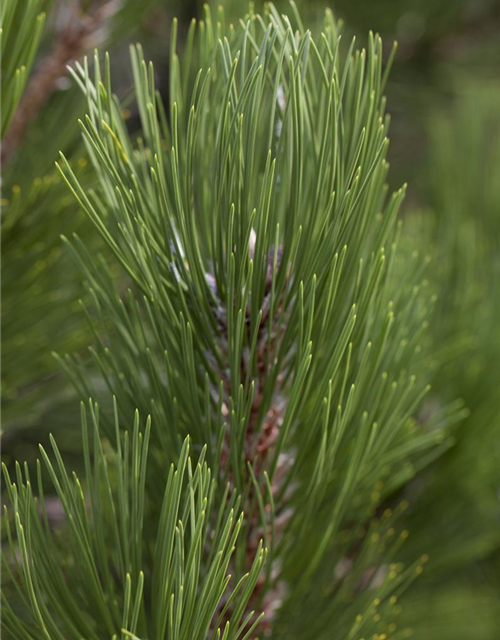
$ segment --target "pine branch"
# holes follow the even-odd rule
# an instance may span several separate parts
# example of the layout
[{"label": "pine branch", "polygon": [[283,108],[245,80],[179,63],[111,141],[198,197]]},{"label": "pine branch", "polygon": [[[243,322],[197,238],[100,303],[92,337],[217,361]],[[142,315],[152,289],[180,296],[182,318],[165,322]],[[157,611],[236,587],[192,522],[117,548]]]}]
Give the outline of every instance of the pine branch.
[{"label": "pine branch", "polygon": [[[85,309],[96,338],[87,364],[70,356],[60,360],[82,398],[113,394],[119,399],[114,413],[102,411],[103,431],[121,453],[115,413],[123,419],[137,408],[152,417],[150,464],[140,477],[154,516],[158,483],[168,463],[182,464],[186,436],[205,454],[215,479],[210,499],[196,488],[205,484],[203,473],[186,494],[185,513],[190,515],[189,540],[199,541],[199,522],[215,517],[219,532],[225,511],[239,495],[244,514],[225,566],[236,577],[251,571],[241,599],[225,598],[222,590],[203,608],[190,590],[188,621],[204,619],[195,632],[231,624],[221,637],[272,633],[274,637],[329,637],[333,623],[339,636],[351,639],[390,631],[395,599],[422,570],[422,557],[403,566],[395,560],[408,532],[397,533],[394,525],[400,509],[385,508],[399,488],[450,446],[444,419],[439,426],[413,419],[426,393],[430,359],[425,329],[434,301],[425,278],[426,261],[399,251],[397,214],[405,189],[388,196],[387,175],[388,120],[383,93],[387,75],[380,38],[370,33],[367,50],[341,47],[337,24],[328,11],[319,38],[304,29],[297,13],[292,21],[270,5],[263,16],[251,13],[236,27],[226,27],[223,14],[213,21],[208,7],[203,21],[190,27],[183,56],[177,54],[175,21],[171,33],[169,102],[164,105],[155,87],[155,74],[138,45],[130,50],[135,92],[142,130],[139,138],[129,134],[118,97],[113,95],[109,58],[101,69],[97,53],[91,74],[88,61],[75,64],[73,75],[87,98],[88,115],[79,125],[100,188],[90,191],[79,180],[63,155],[58,170],[122,270],[119,279],[109,261],[94,255],[76,235],[66,244],[87,278],[91,307]],[[158,579],[139,602],[154,611],[154,638],[197,636],[177,609],[182,575],[190,576],[179,551],[172,569],[163,573],[169,588],[159,589]],[[115,631],[121,610],[111,571],[100,580],[89,570],[85,579],[92,587],[106,637]],[[189,557],[199,559],[199,580],[209,584],[217,552],[199,544]],[[139,544],[134,544],[119,570],[123,594],[127,571],[136,577],[142,564]],[[85,553],[90,567],[110,551],[103,542]],[[101,472],[94,485],[109,493],[106,477]],[[137,541],[143,515],[130,526]],[[37,586],[28,578],[21,593],[30,594]],[[265,566],[259,545],[261,537],[269,553]],[[123,278],[129,279],[130,291],[123,296]],[[86,511],[82,502],[72,517]],[[267,613],[262,623],[254,611]],[[119,516],[110,523],[120,529]],[[101,602],[111,603],[108,615]]]},{"label": "pine branch", "polygon": [[[246,574],[227,592],[229,578],[227,571],[242,524],[242,516],[238,516],[239,500],[233,492],[219,509],[213,504],[215,485],[201,451],[197,464],[190,462],[188,441],[183,444],[176,469],[171,466],[159,505],[149,503],[145,492],[150,430],[150,420],[142,432],[136,413],[133,431],[121,433],[117,420],[115,450],[109,451],[99,432],[98,407],[90,403],[90,430],[86,410],[82,404],[82,431],[85,462],[85,480],[82,484],[76,475],[68,473],[54,439],[52,443],[54,463],[42,447],[42,458],[66,515],[66,526],[53,531],[48,519],[40,462],[32,485],[28,469],[16,468],[16,482],[12,482],[4,465],[6,490],[13,511],[6,511],[4,519],[10,552],[3,555],[4,570],[20,600],[24,615],[21,620],[13,608],[16,597],[8,598],[3,591],[3,626],[10,637],[22,639],[40,637],[53,639],[150,637],[192,640],[219,637],[234,640],[252,632],[259,618],[252,623],[244,611],[257,580],[265,555],[261,545]],[[223,614],[230,602],[231,611],[222,627]],[[227,602],[220,615],[216,616],[222,597]],[[154,546],[149,545],[153,529],[156,540]],[[144,531],[145,518],[152,529]],[[39,498],[33,496],[36,486]]]},{"label": "pine branch", "polygon": [[[386,482],[385,496],[406,481],[427,458],[446,448],[441,431],[415,432],[408,421],[427,389],[408,371],[418,367],[427,306],[417,285],[422,264],[419,258],[394,288],[396,215],[403,191],[385,200],[387,121],[384,115],[381,39],[370,36],[368,53],[350,50],[345,58],[339,54],[337,27],[328,13],[323,38],[316,44],[309,31],[297,31],[271,7],[267,17],[253,16],[226,37],[206,14],[195,48],[194,25],[188,37],[190,65],[181,70],[172,29],[170,103],[166,115],[155,91],[153,69],[145,64],[140,48],[132,49],[132,65],[145,142],[136,147],[126,132],[117,100],[112,96],[108,61],[102,79],[97,58],[93,81],[85,64],[73,73],[88,97],[89,115],[81,126],[90,155],[102,178],[102,196],[86,194],[62,157],[61,174],[144,299],[142,308],[132,295],[120,303],[104,265],[98,268],[77,239],[71,249],[86,272],[104,328],[104,309],[120,332],[116,346],[92,355],[107,384],[126,408],[135,403],[152,410],[158,424],[175,424],[201,443],[208,442],[215,472],[241,493],[246,513],[244,543],[235,557],[236,566],[244,568],[260,534],[274,542],[265,578],[254,597],[270,612],[276,609],[288,583],[301,590],[314,575],[344,525],[365,522],[373,507],[371,499],[362,501],[354,514],[350,500],[378,482]],[[167,429],[157,435],[159,446],[175,448],[180,433]],[[67,367],[82,395],[91,393],[86,380],[68,360]]]}]

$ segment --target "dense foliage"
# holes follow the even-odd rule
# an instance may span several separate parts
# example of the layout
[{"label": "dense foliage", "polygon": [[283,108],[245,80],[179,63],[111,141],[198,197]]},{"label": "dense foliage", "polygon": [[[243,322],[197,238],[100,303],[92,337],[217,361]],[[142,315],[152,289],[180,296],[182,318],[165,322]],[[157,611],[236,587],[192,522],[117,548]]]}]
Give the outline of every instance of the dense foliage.
[{"label": "dense foliage", "polygon": [[[2,628],[7,638],[183,638],[396,638],[494,637],[499,620],[488,609],[500,587],[493,571],[483,581],[474,574],[498,563],[498,450],[498,343],[493,279],[499,265],[495,227],[500,198],[492,177],[483,178],[483,165],[499,167],[491,93],[473,85],[474,128],[468,101],[449,123],[437,111],[432,118],[428,206],[399,219],[405,187],[392,193],[388,185],[388,119],[384,94],[394,55],[370,32],[365,50],[341,34],[340,24],[328,10],[321,27],[305,28],[293,2],[287,18],[271,4],[232,23],[210,8],[180,36],[176,19],[171,27],[167,90],[157,88],[158,75],[138,44],[130,49],[133,96],[117,97],[108,54],[73,62],[72,89],[60,106],[69,116],[34,164],[48,168],[56,148],[63,148],[56,173],[34,179],[29,159],[32,136],[26,106],[43,83],[50,108],[47,65],[34,70],[35,81],[21,98],[50,3],[3,3],[2,40],[17,56],[2,56],[2,154],[8,162],[3,176],[11,191],[2,221],[8,309],[2,321],[7,330],[7,434],[14,442],[24,420],[36,428],[49,413],[70,423],[40,448],[41,461],[20,465],[4,459],[5,507],[3,522]],[[108,25],[110,9],[98,8],[79,31],[47,57],[65,65],[96,44],[121,38],[140,11],[125,1]],[[52,349],[74,391],[62,384],[49,358]],[[75,439],[74,405],[81,398],[81,439]],[[440,619],[459,605],[463,616],[439,626]],[[467,613],[469,604],[484,612],[479,627]],[[470,579],[481,588],[475,594],[466,589]],[[20,399],[28,395],[30,417]]]}]

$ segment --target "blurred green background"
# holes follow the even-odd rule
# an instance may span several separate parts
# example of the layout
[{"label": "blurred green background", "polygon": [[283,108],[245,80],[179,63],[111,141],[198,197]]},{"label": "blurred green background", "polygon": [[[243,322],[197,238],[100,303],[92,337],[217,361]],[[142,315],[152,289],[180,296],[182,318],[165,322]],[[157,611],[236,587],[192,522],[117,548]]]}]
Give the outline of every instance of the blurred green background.
[{"label": "blurred green background", "polygon": [[[404,552],[408,557],[430,553],[429,571],[408,591],[401,615],[403,626],[410,626],[419,640],[500,639],[500,308],[498,287],[500,272],[500,6],[499,0],[339,0],[329,3],[318,0],[297,1],[304,22],[313,26],[328,5],[343,22],[346,41],[355,35],[362,46],[370,29],[382,34],[388,53],[394,39],[399,45],[387,92],[391,123],[391,188],[410,183],[404,209],[404,241],[433,260],[431,271],[438,301],[431,332],[437,351],[430,403],[441,404],[462,397],[469,413],[456,427],[456,446],[410,484],[405,493],[410,503],[406,525],[412,534]],[[177,15],[181,40],[192,18],[202,14],[202,4],[193,0],[45,1],[48,16],[42,44],[27,85],[39,90],[16,135],[7,131],[7,144],[2,156],[2,457],[9,466],[15,458],[32,460],[50,431],[57,432],[60,446],[77,466],[80,452],[75,394],[52,353],[80,353],[83,359],[92,338],[78,300],[86,295],[79,271],[63,247],[60,237],[77,231],[98,249],[100,245],[53,168],[59,149],[70,158],[76,170],[91,188],[76,120],[83,114],[83,99],[64,69],[45,85],[39,82],[44,61],[65,57],[60,45],[68,35],[80,38],[65,62],[81,57],[96,47],[110,50],[115,88],[125,98],[131,84],[127,45],[138,40],[154,63],[159,91],[168,91],[168,58],[170,22]],[[222,3],[227,20],[236,20],[246,12],[247,3],[228,0]],[[128,121],[132,130],[139,124],[133,110]],[[278,8],[287,12],[288,2],[278,2]]]}]

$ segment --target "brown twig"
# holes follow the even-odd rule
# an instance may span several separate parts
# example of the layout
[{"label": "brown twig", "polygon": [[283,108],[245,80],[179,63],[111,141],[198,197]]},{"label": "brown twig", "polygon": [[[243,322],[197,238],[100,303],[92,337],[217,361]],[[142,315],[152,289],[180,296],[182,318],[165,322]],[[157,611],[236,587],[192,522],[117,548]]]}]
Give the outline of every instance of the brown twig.
[{"label": "brown twig", "polygon": [[[283,312],[281,299],[272,318],[270,314],[270,301],[273,273],[273,268],[279,268],[283,253],[278,247],[275,265],[273,246],[267,259],[269,263],[263,305],[263,314],[257,337],[254,382],[255,388],[244,440],[245,461],[251,465],[264,497],[269,493],[262,476],[267,463],[273,456],[286,409],[286,398],[279,390],[275,390],[268,407],[264,407],[265,395],[264,391],[268,376],[268,369],[285,330],[285,323],[276,321]],[[254,609],[265,614],[254,633],[258,636],[267,635],[271,632],[273,620],[286,591],[286,585],[282,582],[273,583],[274,574],[278,574],[275,559],[271,568],[271,588],[265,575],[260,577],[248,604],[248,613]],[[247,480],[249,488],[244,507],[247,526],[247,539],[245,556],[247,568],[250,568],[260,542],[265,536],[264,528],[271,526],[269,522],[262,523],[256,497],[256,491],[249,476]],[[276,504],[292,461],[291,455],[281,454],[270,487],[277,511],[282,513],[276,520],[271,534],[277,542],[291,516],[291,511],[286,509],[284,504]],[[226,472],[229,482],[234,483],[229,467],[231,439],[228,429],[224,442],[221,458],[221,470]],[[219,304],[217,314],[222,341],[227,349],[227,324],[223,307]],[[241,354],[241,380],[250,380],[249,369],[252,365],[248,360],[248,354]],[[231,382],[226,372],[221,372],[225,391],[228,397],[232,395]],[[248,341],[251,342],[250,312],[247,308]],[[270,514],[270,498],[264,508]],[[253,247],[250,246],[249,256],[253,258]],[[215,279],[208,275],[207,280],[213,283]]]}]

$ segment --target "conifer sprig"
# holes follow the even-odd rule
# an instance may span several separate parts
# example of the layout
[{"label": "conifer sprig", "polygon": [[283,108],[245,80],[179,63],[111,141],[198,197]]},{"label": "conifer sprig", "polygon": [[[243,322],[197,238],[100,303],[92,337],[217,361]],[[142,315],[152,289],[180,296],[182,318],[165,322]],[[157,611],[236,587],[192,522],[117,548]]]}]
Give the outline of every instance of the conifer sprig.
[{"label": "conifer sprig", "polygon": [[5,572],[11,579],[8,584],[19,596],[24,614],[21,618],[4,595],[2,604],[4,628],[13,638],[59,640],[84,637],[88,639],[143,637],[194,640],[212,636],[235,640],[244,637],[258,622],[258,617],[246,611],[246,605],[254,589],[266,553],[259,548],[247,574],[233,577],[230,590],[228,569],[242,523],[237,495],[233,494],[218,507],[214,504],[215,484],[202,451],[196,463],[191,462],[188,440],[182,446],[177,467],[171,466],[165,484],[157,487],[158,502],[151,502],[144,490],[149,453],[150,419],[142,431],[137,412],[132,432],[120,432],[116,414],[116,439],[111,449],[100,433],[98,407],[90,402],[89,415],[82,404],[82,431],[86,479],[81,483],[77,476],[68,472],[54,440],[52,457],[41,447],[43,463],[66,515],[64,530],[54,530],[49,521],[45,504],[42,465],[38,462],[36,479],[31,480],[29,470],[18,465],[14,482],[4,466],[5,486],[13,510],[12,525],[7,511],[4,519],[10,552],[3,555]]}]

